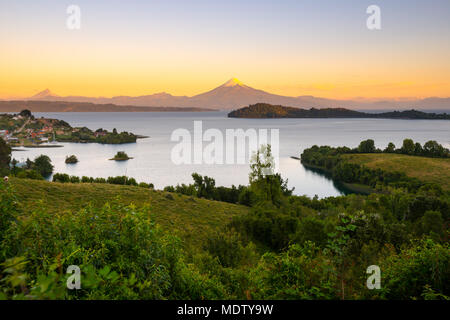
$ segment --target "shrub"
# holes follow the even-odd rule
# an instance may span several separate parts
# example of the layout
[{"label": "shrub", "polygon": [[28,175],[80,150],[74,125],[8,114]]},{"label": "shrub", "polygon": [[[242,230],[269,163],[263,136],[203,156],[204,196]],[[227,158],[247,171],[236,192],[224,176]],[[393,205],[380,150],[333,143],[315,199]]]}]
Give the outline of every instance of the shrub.
[{"label": "shrub", "polygon": [[381,296],[388,299],[421,299],[423,293],[427,291],[427,286],[435,292],[448,296],[450,293],[450,249],[448,244],[438,244],[428,238],[396,255],[390,256],[379,266],[383,271]]}]

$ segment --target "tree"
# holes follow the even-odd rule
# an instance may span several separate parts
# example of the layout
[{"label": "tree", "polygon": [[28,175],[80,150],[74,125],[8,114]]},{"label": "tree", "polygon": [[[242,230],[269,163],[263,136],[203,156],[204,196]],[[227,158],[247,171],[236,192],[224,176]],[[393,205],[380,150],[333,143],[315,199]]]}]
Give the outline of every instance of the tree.
[{"label": "tree", "polygon": [[11,160],[11,149],[9,145],[1,138],[0,139],[0,169],[3,168],[9,168],[9,164]]},{"label": "tree", "polygon": [[198,197],[202,197],[204,198],[211,199],[214,197],[215,185],[215,181],[214,179],[207,176],[202,177],[202,176],[197,173],[192,173],[192,177],[194,181],[194,186]]},{"label": "tree", "polygon": [[27,157],[26,164],[26,169],[30,169],[28,170],[32,169],[34,163],[28,158]]},{"label": "tree", "polygon": [[361,153],[374,153],[376,150],[374,140],[370,139],[364,141],[362,141],[359,146],[357,150]]},{"label": "tree", "polygon": [[423,149],[424,154],[428,156],[435,157],[448,157],[449,155],[449,150],[445,148],[436,141],[429,141],[424,144]]},{"label": "tree", "polygon": [[414,154],[418,156],[421,155],[422,155],[423,151],[423,149],[420,143],[416,142],[418,143],[415,143]]},{"label": "tree", "polygon": [[275,173],[275,166],[274,159],[271,153],[271,145],[263,145],[255,154],[252,159],[250,167],[251,171],[249,177],[250,191],[253,191],[256,197],[258,202],[268,202],[273,204],[278,207],[281,205],[283,196],[286,196],[291,194],[293,190],[288,189],[287,184],[288,181],[282,179],[280,174]]},{"label": "tree", "polygon": [[22,110],[19,114],[19,116],[25,117],[27,118],[31,118],[32,116],[32,114],[30,110],[26,109]]},{"label": "tree", "polygon": [[14,170],[19,162],[14,157],[11,161],[12,170]]},{"label": "tree", "polygon": [[52,174],[54,168],[49,157],[45,155],[40,155],[34,159],[34,162],[33,169],[40,173],[43,177],[47,177]]},{"label": "tree", "polygon": [[385,149],[384,152],[387,153],[394,153],[395,151],[395,146],[391,141]]},{"label": "tree", "polygon": [[404,139],[403,141],[403,145],[401,149],[402,153],[410,155],[414,154],[414,151],[415,147],[414,143],[412,139]]}]

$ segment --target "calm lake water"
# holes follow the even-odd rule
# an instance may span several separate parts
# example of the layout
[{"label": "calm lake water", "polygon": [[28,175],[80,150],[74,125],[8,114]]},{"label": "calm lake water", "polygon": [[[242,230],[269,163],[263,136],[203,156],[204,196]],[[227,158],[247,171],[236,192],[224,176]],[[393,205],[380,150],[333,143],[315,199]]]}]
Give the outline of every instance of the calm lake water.
[{"label": "calm lake water", "polygon": [[[54,172],[80,176],[104,177],[122,175],[133,177],[139,182],[151,182],[159,189],[165,186],[192,182],[191,174],[195,172],[215,178],[217,185],[229,186],[248,183],[249,165],[175,165],[171,160],[171,150],[177,143],[170,140],[172,132],[179,128],[186,128],[193,134],[194,121],[203,120],[203,131],[209,128],[217,128],[225,135],[225,129],[279,129],[280,145],[280,171],[282,176],[289,179],[289,187],[295,187],[294,194],[323,197],[341,195],[342,191],[324,176],[305,169],[299,161],[289,157],[301,155],[302,150],[313,145],[345,146],[354,147],[362,140],[371,138],[375,140],[377,147],[384,148],[390,141],[399,147],[405,137],[422,143],[432,139],[450,148],[450,121],[362,119],[237,119],[227,118],[227,112],[181,113],[149,113],[35,113],[36,117],[47,117],[65,120],[74,127],[85,126],[93,130],[100,128],[111,130],[116,127],[118,131],[127,131],[151,137],[146,139],[140,139],[134,144],[113,145],[62,143],[63,148],[28,149],[13,152],[13,157],[22,162],[28,158],[32,159],[43,153],[50,157],[55,167]],[[108,161],[119,151],[124,151],[134,159],[123,162]],[[75,154],[80,161],[76,164],[65,164],[65,156]]]}]

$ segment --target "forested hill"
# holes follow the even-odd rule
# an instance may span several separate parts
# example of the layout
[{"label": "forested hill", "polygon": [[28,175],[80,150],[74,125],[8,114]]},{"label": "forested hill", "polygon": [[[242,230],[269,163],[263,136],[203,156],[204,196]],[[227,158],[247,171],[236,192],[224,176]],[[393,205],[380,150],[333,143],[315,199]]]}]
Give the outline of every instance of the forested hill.
[{"label": "forested hill", "polygon": [[264,103],[260,103],[229,112],[228,117],[235,118],[378,118],[401,119],[411,119],[450,120],[450,114],[444,113],[445,114],[428,113],[415,110],[398,111],[379,113],[369,113],[356,111],[343,108],[330,108],[318,109],[314,108],[308,109],[304,109],[291,107],[287,107],[279,105],[272,105]]}]

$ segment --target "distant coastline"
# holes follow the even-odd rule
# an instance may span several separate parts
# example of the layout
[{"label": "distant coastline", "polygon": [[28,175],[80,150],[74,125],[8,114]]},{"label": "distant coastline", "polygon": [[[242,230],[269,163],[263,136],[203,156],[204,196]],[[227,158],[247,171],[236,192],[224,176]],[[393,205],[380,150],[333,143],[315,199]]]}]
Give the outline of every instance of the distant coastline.
[{"label": "distant coastline", "polygon": [[29,110],[32,112],[211,112],[218,111],[213,109],[190,107],[150,107],[130,106],[126,106],[111,104],[99,104],[84,102],[47,101],[10,100],[12,101],[0,101],[0,112],[19,112],[25,109]]},{"label": "distant coastline", "polygon": [[445,113],[441,114],[424,112],[415,110],[395,111],[376,113],[370,113],[351,110],[343,108],[333,108],[315,109],[317,108],[306,109],[261,103],[257,103],[228,113],[228,118],[252,118],[256,119],[261,118],[358,118],[387,119],[423,120],[450,120],[450,114]]}]

